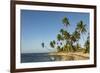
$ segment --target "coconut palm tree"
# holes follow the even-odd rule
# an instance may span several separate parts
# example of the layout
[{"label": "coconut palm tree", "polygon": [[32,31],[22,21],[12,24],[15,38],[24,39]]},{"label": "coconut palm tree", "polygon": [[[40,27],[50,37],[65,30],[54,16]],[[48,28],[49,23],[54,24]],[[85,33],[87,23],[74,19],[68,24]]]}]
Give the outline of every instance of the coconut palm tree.
[{"label": "coconut palm tree", "polygon": [[41,44],[42,48],[48,49],[50,51],[53,49],[49,49],[44,43],[43,41]]},{"label": "coconut palm tree", "polygon": [[64,30],[63,36],[64,34],[64,39],[68,41],[70,39],[70,35],[69,32],[65,31]]},{"label": "coconut palm tree", "polygon": [[80,33],[76,31],[73,33],[73,35],[76,39],[77,40],[81,39],[80,38]]},{"label": "coconut palm tree", "polygon": [[53,49],[55,47],[53,42],[51,40],[50,45]]},{"label": "coconut palm tree", "polygon": [[57,37],[58,42],[59,41],[63,39],[61,34],[58,34]]},{"label": "coconut palm tree", "polygon": [[80,38],[80,33],[79,32],[75,30],[72,35],[72,38],[73,42],[76,42],[79,43],[77,42]]},{"label": "coconut palm tree", "polygon": [[75,49],[73,45],[73,44],[76,40],[76,38],[74,37],[75,36],[66,31],[65,30],[63,34],[64,36],[65,41],[66,39],[66,44],[64,46],[64,50],[68,51],[72,51],[70,52],[75,51]]},{"label": "coconut palm tree", "polygon": [[86,24],[84,24],[82,20],[77,24],[77,26],[76,30],[81,34],[82,32],[82,34],[86,32]]},{"label": "coconut palm tree", "polygon": [[76,51],[76,49],[74,45],[72,44],[75,43],[79,40],[80,36],[80,34],[76,31],[74,32],[71,34],[70,35],[67,31],[66,33],[65,36],[66,34],[65,38],[67,41],[67,46],[69,43],[70,47],[70,51]]},{"label": "coconut palm tree", "polygon": [[84,37],[83,33],[84,35],[87,31],[86,28],[86,24],[84,24],[82,20],[77,24],[76,30],[80,35],[82,37],[80,37],[83,41],[84,39],[84,38],[83,35]]},{"label": "coconut palm tree", "polygon": [[64,32],[64,29],[60,29],[60,32],[63,36]]},{"label": "coconut palm tree", "polygon": [[66,44],[69,44],[71,53],[72,51],[76,51],[73,44],[76,40],[76,38],[72,35],[70,35],[69,41],[70,39],[69,43]]},{"label": "coconut palm tree", "polygon": [[62,24],[63,22],[64,26],[68,27],[66,26],[70,25],[69,20],[67,17],[66,18],[65,16],[62,20]]},{"label": "coconut palm tree", "polygon": [[70,39],[72,43],[76,42],[76,38],[75,35],[72,35],[71,34]]},{"label": "coconut palm tree", "polygon": [[[57,42],[54,41],[54,40],[50,42],[50,46],[53,48],[55,48],[56,43],[58,43],[57,45],[56,49],[57,48],[59,52],[59,50],[62,51],[68,51],[73,52],[71,51],[76,51],[76,47],[78,47],[78,44],[77,46],[79,39],[80,41],[81,36],[87,32],[86,28],[86,24],[84,24],[82,20],[78,22],[77,27],[76,27],[74,32],[70,32],[70,30],[68,33],[68,30],[63,28],[64,29],[60,29],[60,33],[58,34],[57,35]],[[69,20],[67,17],[64,17],[62,20],[62,22],[67,29],[67,25],[68,27],[70,25]],[[88,42],[88,40],[85,46],[88,47],[88,44],[87,46]],[[60,43],[61,41],[61,44],[59,44]],[[63,44],[63,45],[62,46],[62,44]],[[76,44],[76,45],[75,46],[75,44]]]}]

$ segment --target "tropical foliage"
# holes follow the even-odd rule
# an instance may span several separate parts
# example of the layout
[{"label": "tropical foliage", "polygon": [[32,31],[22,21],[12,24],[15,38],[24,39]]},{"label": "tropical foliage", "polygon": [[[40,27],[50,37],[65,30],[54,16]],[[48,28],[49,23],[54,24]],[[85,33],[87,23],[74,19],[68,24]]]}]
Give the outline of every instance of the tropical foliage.
[{"label": "tropical foliage", "polygon": [[[87,33],[86,24],[84,24],[84,23],[81,19],[77,24],[75,30],[76,31],[71,32],[66,29],[70,27],[67,26],[71,26],[71,25],[68,18],[66,17],[65,16],[62,20],[62,21],[64,28],[61,28],[59,32],[60,33],[58,33],[56,38],[58,39],[56,40],[54,40],[50,42],[50,46],[53,48],[56,48],[58,52],[61,51],[72,52],[79,51],[79,49],[83,49],[80,43],[79,42],[80,39],[84,37],[82,36],[85,35]],[[89,33],[87,39],[84,44],[85,53],[88,53],[89,51],[89,47],[90,49],[89,44],[90,46],[89,39]]]}]

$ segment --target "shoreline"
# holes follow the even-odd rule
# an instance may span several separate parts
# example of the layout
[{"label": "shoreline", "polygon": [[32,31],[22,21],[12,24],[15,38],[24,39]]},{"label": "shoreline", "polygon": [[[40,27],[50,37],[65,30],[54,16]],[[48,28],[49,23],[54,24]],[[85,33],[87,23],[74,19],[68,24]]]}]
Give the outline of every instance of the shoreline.
[{"label": "shoreline", "polygon": [[85,60],[89,59],[89,53],[77,52],[67,52],[69,53],[65,52],[53,52],[48,54],[52,57],[56,57],[54,58],[59,57],[60,57],[61,62],[62,61],[73,60]]}]

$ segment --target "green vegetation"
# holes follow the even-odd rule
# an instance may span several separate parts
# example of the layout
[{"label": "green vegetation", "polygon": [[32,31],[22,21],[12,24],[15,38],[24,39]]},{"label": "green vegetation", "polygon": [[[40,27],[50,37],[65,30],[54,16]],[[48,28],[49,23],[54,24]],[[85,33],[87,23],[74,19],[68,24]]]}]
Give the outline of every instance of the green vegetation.
[{"label": "green vegetation", "polygon": [[54,40],[50,42],[50,46],[53,48],[56,48],[57,50],[57,52],[64,52],[62,51],[67,52],[79,52],[77,51],[82,52],[84,51],[84,53],[89,53],[90,46],[89,48],[90,44],[89,39],[89,33],[87,39],[84,44],[84,47],[81,47],[81,43],[80,45],[79,41],[82,37],[83,40],[83,34],[84,36],[87,32],[86,28],[86,24],[84,24],[84,22],[82,20],[77,23],[76,27],[74,32],[71,32],[67,30],[68,27],[69,29],[71,25],[68,18],[66,17],[65,16],[62,20],[62,25],[63,23],[64,28],[60,29],[59,34],[58,32],[56,39],[57,37],[57,41]]},{"label": "green vegetation", "polygon": [[89,53],[89,49],[90,47],[89,44],[90,44],[89,40],[90,42],[89,37],[88,35],[87,40],[84,45],[86,49],[85,52],[85,53]]}]

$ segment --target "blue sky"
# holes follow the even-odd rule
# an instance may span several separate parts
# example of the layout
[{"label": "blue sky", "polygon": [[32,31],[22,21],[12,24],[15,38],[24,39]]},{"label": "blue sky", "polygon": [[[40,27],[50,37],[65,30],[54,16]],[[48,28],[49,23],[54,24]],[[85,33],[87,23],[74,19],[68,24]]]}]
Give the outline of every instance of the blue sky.
[{"label": "blue sky", "polygon": [[[49,41],[56,40],[56,36],[59,32],[60,29],[65,27],[63,26],[62,21],[63,17],[65,17],[69,18],[69,21],[71,25],[70,26],[67,30],[70,32],[73,32],[75,29],[77,23],[81,20],[83,20],[83,21],[87,26],[89,32],[89,13],[84,13],[68,12],[64,12],[48,11],[43,11],[27,10],[21,10],[21,53],[44,53],[54,51],[56,51],[56,49],[50,47],[49,43],[51,42]],[[48,49],[46,48],[42,48],[41,43],[44,42],[46,46],[47,47],[48,47]],[[83,45],[84,41],[82,40],[78,41]],[[87,35],[85,35],[84,40],[86,39]]]}]

